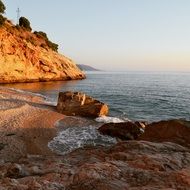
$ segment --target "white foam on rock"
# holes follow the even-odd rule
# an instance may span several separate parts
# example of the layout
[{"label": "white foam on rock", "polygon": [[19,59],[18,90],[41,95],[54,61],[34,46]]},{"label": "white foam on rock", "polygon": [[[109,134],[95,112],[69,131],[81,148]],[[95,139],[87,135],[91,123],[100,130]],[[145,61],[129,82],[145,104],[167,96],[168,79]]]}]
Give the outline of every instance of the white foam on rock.
[{"label": "white foam on rock", "polygon": [[115,117],[102,116],[95,119],[96,122],[105,123],[120,123],[128,121],[130,121],[128,118],[122,119]]},{"label": "white foam on rock", "polygon": [[76,149],[91,145],[92,146],[102,145],[103,146],[109,146],[114,144],[117,142],[116,139],[108,136],[101,135],[98,131],[96,127],[89,125],[91,126],[79,127],[71,127],[67,128],[60,132],[58,136],[56,136],[53,140],[48,143],[49,148],[63,155],[71,152]]}]

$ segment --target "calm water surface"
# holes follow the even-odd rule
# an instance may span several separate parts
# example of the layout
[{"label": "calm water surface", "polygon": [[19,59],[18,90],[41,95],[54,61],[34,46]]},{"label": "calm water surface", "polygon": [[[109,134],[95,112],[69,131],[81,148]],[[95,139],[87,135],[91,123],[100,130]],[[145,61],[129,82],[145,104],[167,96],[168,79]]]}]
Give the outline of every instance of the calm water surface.
[{"label": "calm water surface", "polygon": [[190,73],[156,73],[134,72],[117,73],[115,72],[88,72],[86,80],[76,81],[60,82],[27,83],[21,84],[13,84],[5,85],[3,86],[39,93],[49,97],[52,102],[56,102],[58,93],[60,91],[82,91],[108,104],[110,108],[110,116],[122,118],[128,118],[134,120],[139,120],[154,121],[175,118],[182,118],[190,120]]}]

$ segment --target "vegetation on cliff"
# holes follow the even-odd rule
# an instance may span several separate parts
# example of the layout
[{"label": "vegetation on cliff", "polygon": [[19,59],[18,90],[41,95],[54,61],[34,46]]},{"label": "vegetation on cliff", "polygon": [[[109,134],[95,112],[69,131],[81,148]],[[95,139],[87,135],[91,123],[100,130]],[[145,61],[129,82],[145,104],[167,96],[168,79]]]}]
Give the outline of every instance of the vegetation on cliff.
[{"label": "vegetation on cliff", "polygon": [[6,19],[0,14],[0,27],[4,24]]},{"label": "vegetation on cliff", "polygon": [[[49,40],[46,33],[42,32],[31,32],[32,28],[30,25],[30,21],[24,17],[19,18],[19,25],[14,25],[12,22],[5,18],[0,13],[0,45],[0,68],[1,66],[0,75],[0,83],[21,82],[47,81],[54,80],[64,80],[81,79],[86,78],[84,74],[76,65],[72,60],[58,53],[57,54],[58,45],[54,43]],[[0,10],[2,14],[5,10],[5,7],[0,0]]]},{"label": "vegetation on cliff", "polygon": [[0,0],[0,13],[4,13],[5,12],[6,8],[2,1]]},{"label": "vegetation on cliff", "polygon": [[[45,32],[39,31],[40,32],[35,31],[34,34],[39,38],[40,38],[44,39],[48,47],[52,49],[52,50],[57,52],[58,50],[58,44],[51,42],[48,38],[47,34]],[[43,43],[41,47],[44,47]]]},{"label": "vegetation on cliff", "polygon": [[20,17],[19,20],[19,26],[24,28],[29,31],[33,30],[32,29],[30,25],[30,21],[26,18],[24,17]]},{"label": "vegetation on cliff", "polygon": [[[53,50],[54,51],[58,52],[58,44],[54,43],[55,42],[50,41],[46,33],[41,31],[37,32],[36,30],[34,33],[38,38],[43,38],[45,42],[44,44],[41,44],[41,47],[46,48],[47,46]],[[20,26],[23,30],[32,31],[31,23],[30,22],[27,18],[22,16],[22,17],[19,18],[19,24],[17,25],[16,26],[18,30]],[[1,14],[5,13],[6,8],[2,1],[0,0],[0,27],[4,25],[6,20],[6,18]]]},{"label": "vegetation on cliff", "polygon": [[2,1],[0,0],[0,27],[3,25],[6,19],[2,16],[2,13],[4,13],[6,9],[6,8]]}]

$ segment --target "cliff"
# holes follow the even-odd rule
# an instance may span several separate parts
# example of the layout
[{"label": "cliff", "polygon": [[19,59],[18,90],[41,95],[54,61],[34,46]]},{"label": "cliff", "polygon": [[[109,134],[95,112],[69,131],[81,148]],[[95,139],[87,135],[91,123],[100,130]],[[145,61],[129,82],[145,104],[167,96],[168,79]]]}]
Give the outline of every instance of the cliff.
[{"label": "cliff", "polygon": [[33,33],[21,27],[13,25],[10,21],[6,21],[4,25],[0,27],[0,83],[28,82],[40,81],[63,80],[68,80],[81,79],[86,78],[84,74],[76,65],[72,60],[52,50],[48,45],[46,39],[42,36]]}]

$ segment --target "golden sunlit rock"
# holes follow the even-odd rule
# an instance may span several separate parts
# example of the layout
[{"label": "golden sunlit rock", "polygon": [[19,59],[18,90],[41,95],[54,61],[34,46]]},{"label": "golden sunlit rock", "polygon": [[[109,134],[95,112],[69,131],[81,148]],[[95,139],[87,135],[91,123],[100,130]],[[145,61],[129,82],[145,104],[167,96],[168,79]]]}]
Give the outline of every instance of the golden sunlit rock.
[{"label": "golden sunlit rock", "polygon": [[62,80],[82,79],[86,77],[83,72],[78,68],[72,60],[54,51],[50,48],[48,46],[45,39],[20,27],[14,25],[10,22],[6,21],[6,22],[0,29],[0,83],[27,82],[41,81]]}]

